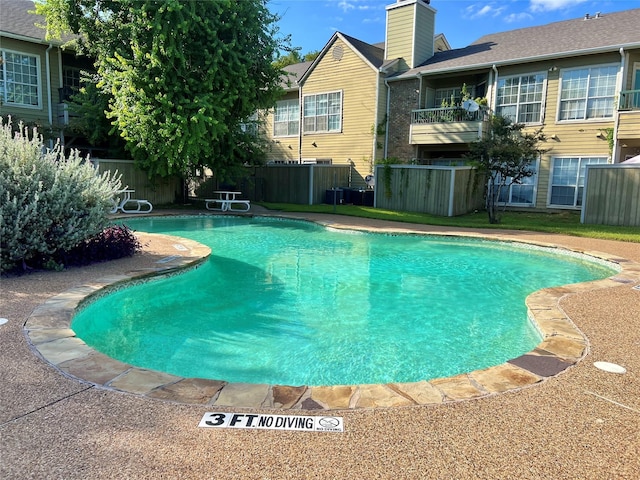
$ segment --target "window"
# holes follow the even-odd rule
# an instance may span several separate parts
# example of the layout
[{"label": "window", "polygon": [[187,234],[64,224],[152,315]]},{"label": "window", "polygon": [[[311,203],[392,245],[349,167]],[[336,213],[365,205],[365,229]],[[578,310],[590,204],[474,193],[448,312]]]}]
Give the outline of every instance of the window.
[{"label": "window", "polygon": [[304,96],[303,118],[304,132],[341,132],[342,104],[342,92],[333,92],[331,93]]},{"label": "window", "polygon": [[68,87],[73,89],[74,91],[79,90],[82,81],[81,78],[81,71],[79,68],[71,67],[64,67],[63,72],[63,87]]},{"label": "window", "polygon": [[550,205],[561,206],[578,207],[582,205],[582,195],[584,186],[585,168],[587,164],[604,164],[608,163],[607,157],[569,157],[565,158],[554,158],[552,165]]},{"label": "window", "polygon": [[298,135],[299,131],[299,101],[296,99],[277,102],[274,114],[274,136],[289,136]]},{"label": "window", "polygon": [[[513,183],[510,177],[507,178],[506,186],[502,187],[498,200],[499,204],[526,206],[534,206],[537,182],[537,162],[531,162],[530,169],[534,172],[532,176],[522,178],[519,184]],[[500,175],[495,179],[498,184],[500,183]]]},{"label": "window", "polygon": [[612,65],[563,71],[562,75],[559,112],[558,120],[580,120],[609,118],[613,117],[616,83],[618,68]]},{"label": "window", "polygon": [[519,123],[542,123],[542,105],[544,86],[546,78],[543,73],[522,76],[502,78],[498,80],[497,93],[496,113],[510,119],[514,122]]},{"label": "window", "polygon": [[38,107],[41,103],[40,95],[41,91],[39,84],[39,58],[35,56],[22,54],[16,52],[6,51],[0,51],[2,59],[0,63],[0,97],[4,103],[30,107]]},{"label": "window", "polygon": [[462,101],[462,92],[460,87],[456,87],[454,88],[450,88],[436,89],[435,92],[434,107],[438,108],[442,107],[443,103],[448,106],[460,105]]},{"label": "window", "polygon": [[258,126],[259,120],[257,112],[255,112],[239,124],[241,131],[255,137],[258,135]]}]

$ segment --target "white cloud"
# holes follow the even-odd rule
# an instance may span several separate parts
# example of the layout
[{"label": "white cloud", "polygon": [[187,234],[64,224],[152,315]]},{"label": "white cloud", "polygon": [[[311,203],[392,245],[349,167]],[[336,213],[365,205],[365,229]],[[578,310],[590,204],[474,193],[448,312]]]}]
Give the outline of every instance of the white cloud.
[{"label": "white cloud", "polygon": [[514,13],[510,14],[505,17],[505,21],[508,23],[515,23],[517,22],[529,20],[533,18],[534,17],[530,14],[525,12],[522,12],[518,13]]},{"label": "white cloud", "polygon": [[[382,0],[331,0],[327,5],[334,9],[334,7],[345,13],[355,10],[359,11],[380,10],[383,12],[386,5],[392,1],[390,0],[386,1]],[[299,0],[302,1],[309,1],[307,0]]]},{"label": "white cloud", "polygon": [[465,9],[465,17],[468,19],[474,19],[484,17],[496,17],[500,15],[504,12],[505,8],[504,6],[496,7],[492,5],[473,4],[469,6]]},{"label": "white cloud", "polygon": [[534,12],[549,11],[560,10],[569,8],[585,2],[587,0],[530,0],[530,10]]},{"label": "white cloud", "polygon": [[339,0],[337,3],[338,8],[342,10],[343,12],[347,12],[356,8],[353,1],[351,0]]}]

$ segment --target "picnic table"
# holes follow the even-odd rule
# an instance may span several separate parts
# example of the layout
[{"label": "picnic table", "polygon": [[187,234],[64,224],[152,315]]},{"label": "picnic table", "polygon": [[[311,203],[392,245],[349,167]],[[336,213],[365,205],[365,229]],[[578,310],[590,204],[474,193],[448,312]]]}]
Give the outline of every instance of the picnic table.
[{"label": "picnic table", "polygon": [[[221,190],[217,191],[213,191],[217,198],[211,199],[205,199],[205,209],[225,212],[230,211],[247,212],[250,208],[250,201],[246,200],[238,199],[237,196],[243,193],[239,191],[232,191]],[[234,205],[241,208],[233,208]]]},{"label": "picnic table", "polygon": [[[113,206],[109,213],[115,214],[119,211],[126,214],[139,213],[149,213],[153,210],[153,206],[148,200],[132,198],[132,194],[135,193],[135,190],[126,188],[117,192],[118,196],[113,199],[112,198]],[[135,209],[127,208],[127,204],[135,204]]]}]

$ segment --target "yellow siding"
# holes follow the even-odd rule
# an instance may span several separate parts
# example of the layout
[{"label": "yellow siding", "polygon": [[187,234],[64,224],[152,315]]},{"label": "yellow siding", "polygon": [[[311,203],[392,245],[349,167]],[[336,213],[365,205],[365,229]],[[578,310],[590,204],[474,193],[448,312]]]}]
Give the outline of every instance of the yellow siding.
[{"label": "yellow siding", "polygon": [[[606,130],[614,127],[614,119],[567,122],[560,122],[556,121],[559,99],[560,74],[563,69],[605,64],[619,63],[620,57],[616,54],[607,54],[588,57],[581,57],[527,64],[499,69],[499,77],[538,72],[545,72],[547,76],[547,88],[543,107],[544,111],[543,121],[544,125],[543,131],[547,139],[542,148],[548,151],[542,155],[539,168],[536,203],[536,208],[546,208],[548,204],[549,185],[553,157],[571,156],[610,157],[609,147],[605,134]],[[532,132],[543,125],[533,125],[524,130]]]},{"label": "yellow siding", "polygon": [[411,126],[410,139],[410,144],[421,145],[436,145],[459,144],[465,144],[474,142],[478,140],[483,126],[483,122],[445,122],[447,123],[417,124]]},{"label": "yellow siding", "polygon": [[[41,94],[40,98],[41,104],[36,107],[23,107],[18,105],[4,104],[0,105],[0,114],[5,115],[11,115],[16,119],[22,120],[26,122],[33,122],[43,125],[49,125],[49,94],[48,90],[49,86],[46,74],[46,52],[47,46],[3,37],[0,40],[0,48],[30,55],[36,55],[38,58],[40,74],[40,88]],[[58,89],[60,86],[59,75],[58,48],[55,47],[50,50],[49,54],[51,77],[51,88],[53,92],[51,106],[53,123],[57,123],[57,115]]]},{"label": "yellow siding", "polygon": [[[299,135],[274,137],[274,109],[270,109],[265,116],[263,127],[263,133],[267,141],[266,151],[267,155],[267,161],[295,161],[299,160]],[[298,100],[298,92],[289,92],[280,100]]]},{"label": "yellow siding", "polygon": [[416,25],[418,26],[415,33],[416,37],[414,43],[414,55],[412,67],[420,64],[432,57],[434,52],[435,20],[435,12],[430,8],[424,7],[418,8],[416,12]]},{"label": "yellow siding", "polygon": [[617,140],[627,140],[640,139],[640,111],[629,111],[627,112],[620,112],[619,122],[617,134]]},{"label": "yellow siding", "polygon": [[[378,73],[344,42],[338,38],[328,54],[322,58],[306,80],[302,89],[303,95],[326,93],[334,91],[342,91],[342,133],[305,133],[302,138],[302,158],[331,158],[334,164],[343,164],[352,162],[360,175],[364,176],[371,172],[374,151],[374,134],[376,127],[376,92],[379,81]],[[335,46],[342,47],[343,55],[338,61],[331,53]]]},{"label": "yellow siding", "polygon": [[390,9],[387,13],[387,21],[386,58],[390,59],[399,58],[404,58],[407,63],[411,62],[413,45],[412,42],[415,11],[415,4],[409,6]]}]

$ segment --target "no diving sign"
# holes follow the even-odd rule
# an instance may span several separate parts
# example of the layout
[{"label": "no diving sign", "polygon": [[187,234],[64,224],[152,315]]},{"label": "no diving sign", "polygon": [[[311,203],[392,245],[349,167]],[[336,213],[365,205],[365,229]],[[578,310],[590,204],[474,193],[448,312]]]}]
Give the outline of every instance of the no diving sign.
[{"label": "no diving sign", "polygon": [[343,432],[344,428],[343,417],[319,416],[301,416],[237,413],[206,412],[198,426],[208,428],[229,428],[287,430],[317,432]]}]

